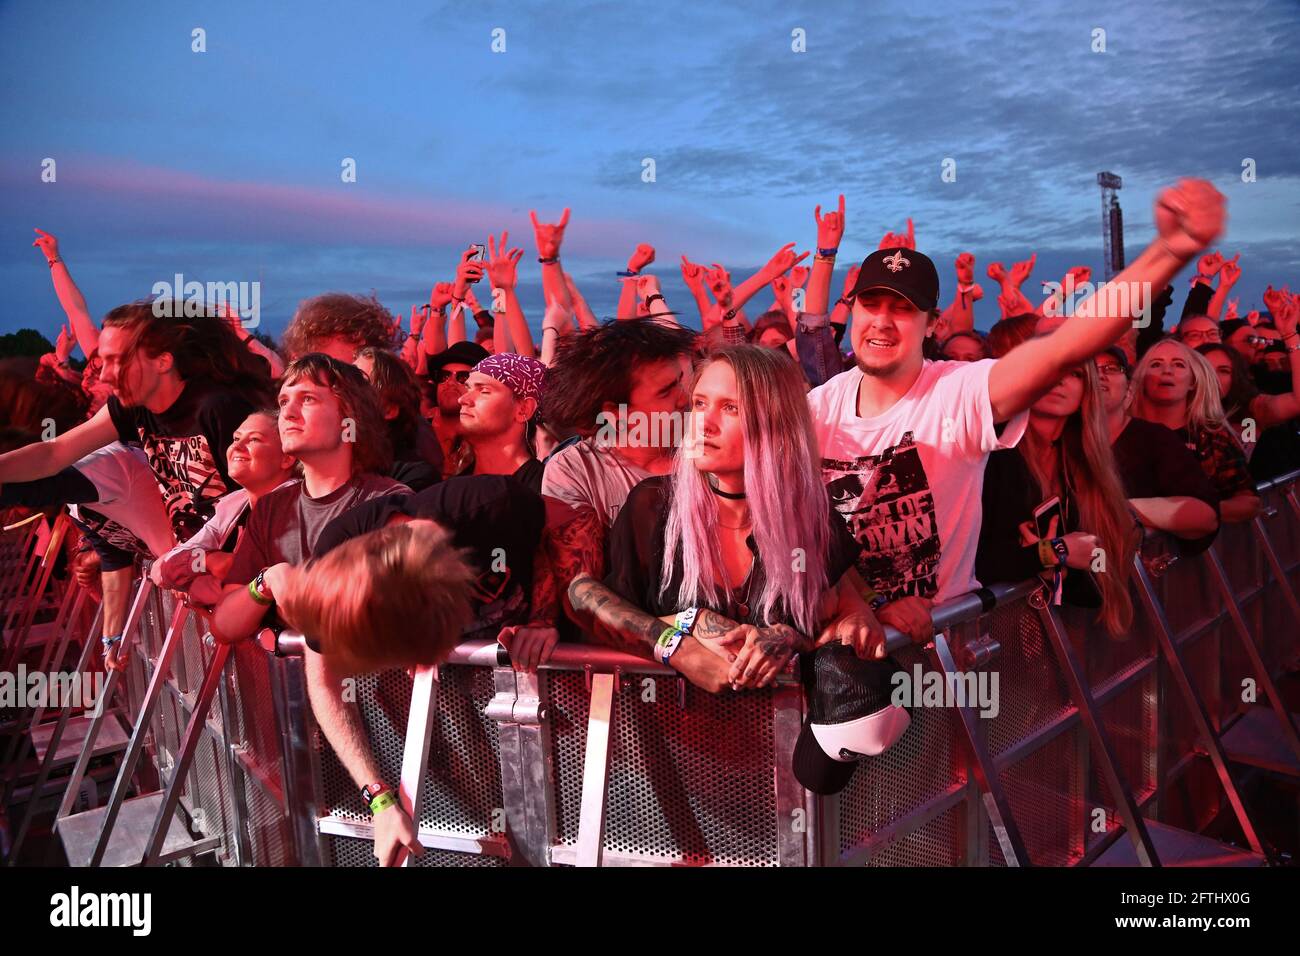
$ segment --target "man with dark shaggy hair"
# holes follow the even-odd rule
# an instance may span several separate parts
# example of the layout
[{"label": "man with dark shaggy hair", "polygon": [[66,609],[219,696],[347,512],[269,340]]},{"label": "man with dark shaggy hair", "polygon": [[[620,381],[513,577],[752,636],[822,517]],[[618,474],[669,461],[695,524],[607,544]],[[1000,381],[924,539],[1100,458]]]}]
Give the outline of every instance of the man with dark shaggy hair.
[{"label": "man with dark shaggy hair", "polygon": [[301,301],[282,339],[283,350],[290,361],[312,352],[320,352],[350,364],[358,350],[368,346],[388,350],[396,349],[396,322],[392,314],[373,296],[362,296],[346,293],[330,292]]},{"label": "man with dark shaggy hair", "polygon": [[663,425],[684,421],[687,399],[685,383],[690,374],[695,333],[647,318],[609,321],[596,328],[569,337],[559,346],[554,363],[548,371],[542,415],[552,429],[582,436],[580,440],[556,452],[546,464],[541,492],[578,508],[593,508],[606,528],[611,525],[631,488],[646,478],[670,471],[674,452],[672,428],[666,434]]}]

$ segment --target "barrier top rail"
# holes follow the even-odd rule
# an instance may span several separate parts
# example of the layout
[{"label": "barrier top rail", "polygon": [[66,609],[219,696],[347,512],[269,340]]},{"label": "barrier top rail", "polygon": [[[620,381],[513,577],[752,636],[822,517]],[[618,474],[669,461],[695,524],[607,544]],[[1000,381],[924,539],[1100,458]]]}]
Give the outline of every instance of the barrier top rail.
[{"label": "barrier top rail", "polygon": [[1300,468],[1256,484],[1256,490],[1260,493],[1292,483],[1300,480]]},{"label": "barrier top rail", "polygon": [[[617,669],[634,670],[638,673],[678,676],[676,669],[629,654],[597,645],[562,643],[557,645],[548,661],[540,667],[552,670],[583,670],[589,667],[596,671],[611,672]],[[1023,598],[1042,587],[1042,582],[1034,578],[1012,584],[997,584],[967,593],[931,609],[935,632],[978,618],[996,608]],[[457,644],[445,663],[487,666],[507,666],[510,660],[506,649],[492,639],[477,639]],[[260,645],[279,656],[303,656],[307,640],[300,632],[286,630],[277,635],[264,628],[258,638]],[[886,648],[891,653],[912,645],[911,637],[886,625]],[[787,672],[778,679],[787,681],[795,679]]]}]

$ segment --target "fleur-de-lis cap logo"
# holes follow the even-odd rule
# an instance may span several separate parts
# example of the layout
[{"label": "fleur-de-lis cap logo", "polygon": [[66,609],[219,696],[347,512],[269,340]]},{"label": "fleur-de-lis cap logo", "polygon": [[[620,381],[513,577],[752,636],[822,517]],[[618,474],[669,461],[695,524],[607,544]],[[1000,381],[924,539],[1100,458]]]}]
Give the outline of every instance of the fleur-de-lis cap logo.
[{"label": "fleur-de-lis cap logo", "polygon": [[893,255],[885,257],[882,261],[889,270],[896,273],[900,271],[911,264],[909,260],[903,257],[902,250],[898,249]]}]

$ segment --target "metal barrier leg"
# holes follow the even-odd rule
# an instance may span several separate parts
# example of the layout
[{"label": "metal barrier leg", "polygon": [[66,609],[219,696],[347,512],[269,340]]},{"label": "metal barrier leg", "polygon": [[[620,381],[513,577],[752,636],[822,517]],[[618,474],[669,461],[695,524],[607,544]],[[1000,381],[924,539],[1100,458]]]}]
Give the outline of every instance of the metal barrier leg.
[{"label": "metal barrier leg", "polygon": [[[438,688],[438,669],[436,665],[417,668],[412,687],[412,695],[404,744],[399,797],[403,809],[412,821],[418,833],[421,807],[424,794],[424,778],[427,771],[431,728],[436,711]],[[404,867],[411,866],[412,854],[401,848],[397,865]]]},{"label": "metal barrier leg", "polygon": [[[1031,864],[1025,845],[1012,815],[1009,802],[985,743],[975,723],[976,717],[969,706],[953,706],[952,710],[955,714],[971,759],[971,767],[982,792],[985,809],[998,840],[1004,859],[1008,866],[1023,866]],[[946,680],[949,674],[960,675],[944,633],[934,634],[934,646],[940,669]]]},{"label": "metal barrier leg", "polygon": [[[19,852],[35,814],[40,795],[51,773],[62,737],[68,723],[72,717],[74,708],[68,705],[62,709],[48,742],[45,755],[41,762],[29,799],[10,851],[7,865],[14,865],[19,856]],[[94,617],[77,663],[77,672],[86,673],[96,648],[100,646],[99,629],[102,618],[103,608],[101,604]],[[6,788],[3,801],[5,806],[9,806],[16,779]],[[108,699],[106,692],[100,706],[107,707]]]},{"label": "metal barrier leg", "polygon": [[1063,675],[1066,679],[1072,698],[1086,728],[1089,738],[1098,758],[1105,781],[1132,843],[1140,865],[1145,867],[1161,865],[1159,859],[1136,802],[1130,789],[1120,776],[1114,751],[1097,712],[1080,663],[1069,638],[1052,608],[1044,602],[1038,609],[1041,624],[1056,651]]},{"label": "metal barrier leg", "polygon": [[[63,818],[69,816],[94,750],[94,746],[101,724],[108,712],[106,705],[94,716],[88,729],[82,751],[72,772],[62,802],[56,813],[55,827],[56,831]],[[154,588],[149,578],[142,578],[130,610],[123,632],[123,641],[134,640],[146,604]],[[111,699],[123,672],[116,670],[109,673],[102,695],[105,702]],[[94,642],[88,642],[92,647]]]},{"label": "metal barrier leg", "polygon": [[70,523],[66,516],[60,515],[56,522],[43,556],[40,561],[38,579],[23,609],[14,641],[5,656],[3,670],[12,672],[18,663],[33,625],[36,613],[50,583],[52,571]]},{"label": "metal barrier leg", "polygon": [[1300,604],[1274,548],[1260,517],[1256,517],[1252,522],[1252,528],[1286,602],[1290,609],[1297,628],[1300,628]]},{"label": "metal barrier leg", "polygon": [[487,710],[487,715],[497,720],[503,800],[513,856],[516,852],[531,866],[549,866],[555,830],[554,790],[550,771],[552,760],[547,709],[542,702],[548,698],[549,678],[547,672],[516,672],[510,665],[493,668],[495,695]]},{"label": "metal barrier leg", "polygon": [[576,860],[577,866],[600,866],[602,859],[610,753],[610,732],[613,719],[616,678],[614,674],[602,673],[591,676],[591,691]]},{"label": "metal barrier leg", "polygon": [[90,863],[92,867],[100,866],[109,843],[113,829],[132,778],[159,698],[168,673],[172,657],[181,643],[184,625],[191,610],[183,603],[178,602],[162,648],[152,674],[110,797],[101,823]]},{"label": "metal barrier leg", "polygon": [[[243,768],[236,756],[235,745],[231,738],[235,723],[228,683],[223,672],[223,677],[218,686],[218,696],[223,732],[222,758],[226,766],[229,781],[232,824],[232,847],[237,868],[253,864],[250,835],[247,828],[248,812],[245,796]],[[233,670],[234,653],[228,656],[228,666]]]},{"label": "metal barrier leg", "polygon": [[1293,723],[1291,715],[1281,697],[1256,643],[1250,634],[1220,559],[1213,547],[1205,552],[1205,559],[1219,588],[1241,643],[1255,672],[1258,684],[1268,699],[1270,706],[1279,722],[1284,740],[1300,764],[1300,738]]},{"label": "metal barrier leg", "polygon": [[[223,643],[216,645],[177,754],[171,778],[166,787],[143,854],[144,866],[154,866],[162,861],[163,851],[174,813],[218,687],[224,678],[225,666],[231,652],[231,645]],[[187,842],[183,853],[189,854],[205,849],[203,842],[197,845]],[[203,834],[207,841],[220,844],[220,838]],[[97,845],[94,866],[102,857],[101,848]],[[161,659],[156,674],[164,671]]]},{"label": "metal barrier leg", "polygon": [[[58,617],[37,669],[38,673],[49,673],[48,669],[51,659],[61,662],[71,637],[72,626],[84,601],[85,593],[82,589],[70,589],[61,605]],[[15,723],[20,725],[25,718],[28,722],[27,733],[16,732],[12,738],[0,766],[8,768],[9,777],[0,806],[7,806],[12,796],[20,771],[20,763],[26,756],[27,745],[32,742],[31,735],[41,723],[48,706],[31,708],[32,713],[28,718],[27,707],[20,707]],[[86,674],[84,670],[77,674]]]},{"label": "metal barrier leg", "polygon": [[774,775],[776,820],[777,856],[779,865],[785,867],[800,867],[809,865],[808,809],[805,805],[807,792],[794,776],[792,766],[795,747],[802,728],[802,688],[796,684],[774,686],[772,693],[774,753],[775,767]]},{"label": "metal barrier leg", "polygon": [[1168,665],[1168,669],[1192,715],[1200,737],[1241,828],[1252,849],[1257,853],[1269,857],[1246,810],[1243,799],[1229,770],[1224,752],[1207,711],[1191,682],[1182,656],[1173,638],[1172,630],[1164,611],[1155,595],[1150,577],[1140,556],[1133,558],[1138,590]]}]

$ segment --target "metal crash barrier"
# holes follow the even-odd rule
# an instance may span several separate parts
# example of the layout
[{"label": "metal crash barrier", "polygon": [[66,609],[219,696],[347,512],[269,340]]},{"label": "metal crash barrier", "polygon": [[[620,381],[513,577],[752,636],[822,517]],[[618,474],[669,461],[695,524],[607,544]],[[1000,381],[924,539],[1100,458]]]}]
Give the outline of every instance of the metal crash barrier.
[{"label": "metal crash barrier", "polygon": [[[495,642],[464,642],[437,668],[365,675],[346,688],[359,705],[377,762],[415,818],[425,852],[405,865],[710,865],[743,866],[1261,865],[1279,860],[1260,830],[1247,786],[1261,771],[1300,780],[1300,738],[1276,682],[1300,666],[1300,506],[1296,473],[1261,487],[1264,514],[1250,523],[1224,527],[1209,552],[1181,557],[1166,538],[1151,539],[1135,563],[1134,624],[1126,638],[1113,639],[1082,610],[1049,606],[1037,581],[986,589],[935,609],[935,641],[924,648],[891,631],[890,647],[901,666],[929,686],[973,689],[965,699],[938,698],[912,710],[913,725],[895,747],[860,764],[848,786],[834,798],[816,797],[795,781],[789,764],[805,713],[802,687],[793,673],[763,691],[710,695],[668,668],[596,646],[563,644],[537,673],[516,673]],[[318,730],[307,700],[301,636],[285,633],[272,654],[252,640],[221,654],[196,616],[169,593],[145,592],[125,687],[127,719],[147,728],[131,789],[156,800],[143,837],[118,862],[214,861],[223,865],[373,866],[371,818],[354,784]],[[1210,840],[1201,832],[1224,816],[1236,821],[1233,844]],[[170,661],[163,647],[179,625]],[[141,725],[152,681],[156,699]]]}]

